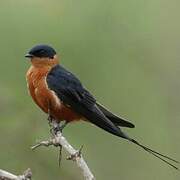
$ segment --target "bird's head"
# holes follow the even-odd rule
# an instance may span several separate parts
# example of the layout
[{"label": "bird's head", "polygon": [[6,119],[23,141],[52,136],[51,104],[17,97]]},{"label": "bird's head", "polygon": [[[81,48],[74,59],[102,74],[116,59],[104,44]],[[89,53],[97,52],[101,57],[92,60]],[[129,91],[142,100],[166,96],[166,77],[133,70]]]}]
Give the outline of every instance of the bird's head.
[{"label": "bird's head", "polygon": [[37,45],[30,49],[28,53],[25,56],[25,57],[30,59],[33,65],[41,65],[39,66],[46,65],[53,65],[58,63],[58,61],[57,57],[56,52],[51,46],[47,45],[40,44],[42,45]]}]

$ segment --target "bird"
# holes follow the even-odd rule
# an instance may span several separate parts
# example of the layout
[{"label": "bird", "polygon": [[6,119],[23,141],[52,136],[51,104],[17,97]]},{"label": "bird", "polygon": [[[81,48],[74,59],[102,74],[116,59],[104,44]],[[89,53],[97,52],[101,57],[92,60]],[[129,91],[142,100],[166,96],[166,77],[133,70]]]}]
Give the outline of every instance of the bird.
[{"label": "bird", "polygon": [[[58,55],[56,51],[52,46],[44,44],[38,44],[31,48],[25,56],[25,57],[29,59],[31,63],[31,65],[26,74],[26,77],[29,93],[36,104],[47,114],[54,120],[59,124],[65,120],[65,125],[73,122],[80,121],[84,121],[89,122],[110,133],[118,137],[120,137],[140,147],[146,151],[167,164],[172,167],[178,170],[178,167],[171,162],[178,163],[180,162],[170,157],[152,149],[140,143],[135,139],[126,134],[122,129],[124,127],[129,128],[133,128],[136,126],[127,120],[113,113],[108,109],[104,106],[100,104],[92,94],[86,89],[78,78],[64,67],[60,65],[60,61]],[[64,127],[63,125],[61,131]]]}]

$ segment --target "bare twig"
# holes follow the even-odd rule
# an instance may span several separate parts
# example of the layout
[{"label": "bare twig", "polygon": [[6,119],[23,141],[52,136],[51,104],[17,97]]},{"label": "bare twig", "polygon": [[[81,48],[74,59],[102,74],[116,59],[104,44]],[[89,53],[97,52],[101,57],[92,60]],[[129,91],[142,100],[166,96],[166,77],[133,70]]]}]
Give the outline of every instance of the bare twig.
[{"label": "bare twig", "polygon": [[18,175],[20,176],[15,175],[4,170],[1,170],[0,168],[0,180],[31,180],[32,174],[31,170],[29,168],[25,171],[24,171],[23,175]]},{"label": "bare twig", "polygon": [[[41,146],[45,146],[47,147],[53,145],[57,147],[57,146],[61,146],[71,155],[66,159],[76,162],[77,165],[81,170],[84,176],[85,180],[95,180],[95,178],[82,156],[81,152],[82,150],[82,146],[79,151],[78,151],[73,148],[62,134],[61,131],[57,131],[50,140],[41,141],[41,142],[30,148],[33,149],[33,150]],[[52,121],[52,124],[53,128],[57,128],[57,123],[54,121]]]}]

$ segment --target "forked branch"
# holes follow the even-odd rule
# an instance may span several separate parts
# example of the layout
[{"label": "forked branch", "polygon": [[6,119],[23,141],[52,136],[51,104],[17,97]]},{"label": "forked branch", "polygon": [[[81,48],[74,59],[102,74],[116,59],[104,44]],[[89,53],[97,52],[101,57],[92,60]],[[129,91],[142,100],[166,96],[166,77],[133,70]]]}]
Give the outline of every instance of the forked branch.
[{"label": "forked branch", "polygon": [[[88,166],[83,158],[82,153],[81,155],[82,146],[81,149],[79,151],[75,150],[62,134],[61,131],[57,131],[56,133],[53,133],[53,137],[49,140],[42,141],[37,144],[31,148],[33,149],[33,150],[41,146],[45,146],[47,147],[53,145],[57,147],[58,146],[60,146],[70,154],[70,155],[67,159],[67,160],[71,160],[75,162],[76,162],[77,165],[81,170],[85,179],[86,180],[95,180],[95,178]],[[57,128],[58,125],[57,124],[55,121],[52,121],[52,123],[53,129]]]}]

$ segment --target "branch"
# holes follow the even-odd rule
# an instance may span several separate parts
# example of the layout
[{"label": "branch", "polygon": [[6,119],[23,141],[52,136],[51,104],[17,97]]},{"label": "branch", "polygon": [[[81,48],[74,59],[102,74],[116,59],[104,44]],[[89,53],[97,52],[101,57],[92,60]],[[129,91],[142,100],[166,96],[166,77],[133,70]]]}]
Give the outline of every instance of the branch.
[{"label": "branch", "polygon": [[[45,146],[47,147],[53,145],[56,147],[59,146],[64,148],[70,155],[67,159],[67,160],[71,160],[75,162],[76,162],[77,165],[81,170],[85,179],[86,180],[95,180],[95,178],[91,171],[90,170],[88,166],[83,158],[81,153],[82,147],[81,147],[79,151],[78,151],[73,148],[62,134],[61,131],[57,131],[57,132],[53,134],[53,138],[52,138],[49,140],[42,141],[31,148],[33,150],[41,146]],[[56,129],[58,126],[58,124],[54,121],[52,121],[52,125],[53,129]]]},{"label": "branch", "polygon": [[24,171],[23,175],[21,175],[17,176],[13,174],[8,172],[1,169],[0,170],[0,180],[31,180],[32,174],[31,170],[29,168],[25,171]]}]

